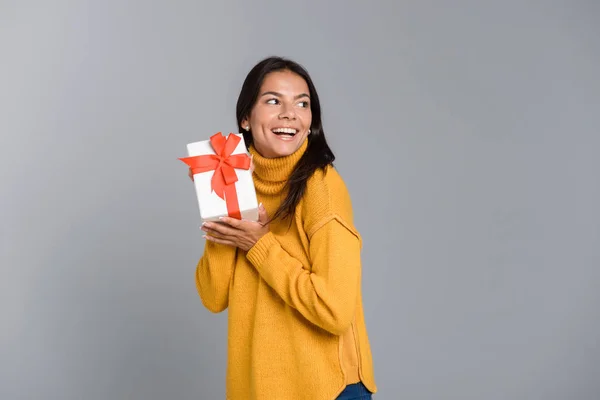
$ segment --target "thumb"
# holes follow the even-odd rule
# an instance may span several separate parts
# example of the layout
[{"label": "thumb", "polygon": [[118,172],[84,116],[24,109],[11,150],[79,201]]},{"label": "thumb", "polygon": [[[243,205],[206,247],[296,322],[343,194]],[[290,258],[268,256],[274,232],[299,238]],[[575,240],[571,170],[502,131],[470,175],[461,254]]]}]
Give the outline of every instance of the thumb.
[{"label": "thumb", "polygon": [[263,204],[261,203],[259,204],[258,213],[258,222],[263,225],[267,223],[268,221],[268,215],[266,210]]}]

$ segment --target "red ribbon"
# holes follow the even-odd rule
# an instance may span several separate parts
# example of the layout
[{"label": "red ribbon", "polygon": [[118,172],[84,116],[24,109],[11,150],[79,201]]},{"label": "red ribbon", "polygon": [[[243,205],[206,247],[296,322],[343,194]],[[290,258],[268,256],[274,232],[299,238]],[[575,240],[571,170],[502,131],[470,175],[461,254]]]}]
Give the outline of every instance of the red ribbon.
[{"label": "red ribbon", "polygon": [[241,220],[241,216],[237,194],[235,187],[235,183],[238,179],[235,169],[249,170],[252,159],[246,154],[231,155],[241,140],[239,137],[231,133],[226,138],[219,132],[210,137],[210,142],[214,150],[215,154],[186,157],[179,159],[188,165],[194,174],[211,171],[215,170],[211,182],[211,188],[221,199],[225,200],[229,216]]}]

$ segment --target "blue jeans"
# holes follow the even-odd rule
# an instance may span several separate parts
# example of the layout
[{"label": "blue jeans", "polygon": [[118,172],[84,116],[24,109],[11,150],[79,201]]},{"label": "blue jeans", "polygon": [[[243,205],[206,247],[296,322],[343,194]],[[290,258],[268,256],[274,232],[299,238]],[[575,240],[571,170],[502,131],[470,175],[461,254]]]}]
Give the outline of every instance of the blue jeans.
[{"label": "blue jeans", "polygon": [[348,385],[344,390],[337,398],[336,400],[372,400],[372,393],[368,391],[368,390],[360,381],[359,383]]}]

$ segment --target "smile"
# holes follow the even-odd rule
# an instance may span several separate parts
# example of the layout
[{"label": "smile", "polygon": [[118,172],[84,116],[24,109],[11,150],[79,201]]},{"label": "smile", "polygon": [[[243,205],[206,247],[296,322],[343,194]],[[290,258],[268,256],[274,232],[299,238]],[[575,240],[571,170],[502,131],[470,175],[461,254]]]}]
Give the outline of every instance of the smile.
[{"label": "smile", "polygon": [[275,134],[279,136],[289,136],[293,137],[298,132],[296,129],[292,128],[275,128],[271,131]]}]

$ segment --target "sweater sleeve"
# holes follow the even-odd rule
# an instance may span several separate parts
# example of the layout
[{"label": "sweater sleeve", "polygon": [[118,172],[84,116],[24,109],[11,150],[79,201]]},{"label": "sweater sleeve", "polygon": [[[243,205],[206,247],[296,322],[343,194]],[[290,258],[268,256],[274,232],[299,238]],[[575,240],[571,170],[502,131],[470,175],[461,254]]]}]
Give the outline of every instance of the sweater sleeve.
[{"label": "sweater sleeve", "polygon": [[196,286],[202,302],[207,309],[214,313],[222,312],[228,307],[229,289],[236,259],[237,249],[233,247],[206,241],[204,252],[197,265],[196,272]]},{"label": "sweater sleeve", "polygon": [[338,216],[334,216],[316,230],[310,239],[310,252],[311,266],[305,266],[284,250],[273,233],[266,234],[247,252],[247,258],[255,267],[263,278],[287,304],[300,312],[307,320],[333,334],[341,335],[349,328],[355,313],[361,273],[360,248],[360,236]]}]

